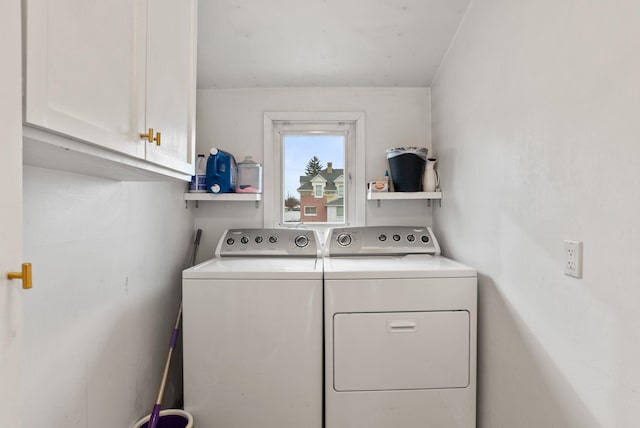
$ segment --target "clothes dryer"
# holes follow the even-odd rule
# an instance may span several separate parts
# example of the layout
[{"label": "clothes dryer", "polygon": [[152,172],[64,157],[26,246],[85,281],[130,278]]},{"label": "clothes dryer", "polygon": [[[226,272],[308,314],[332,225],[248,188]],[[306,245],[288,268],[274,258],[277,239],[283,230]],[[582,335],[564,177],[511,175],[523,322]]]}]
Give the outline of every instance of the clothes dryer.
[{"label": "clothes dryer", "polygon": [[324,276],[325,370],[325,428],[414,428],[419,426],[433,428],[474,428],[476,412],[476,353],[477,281],[474,269],[441,256],[437,241],[431,230],[425,227],[348,227],[330,229],[325,246]]},{"label": "clothes dryer", "polygon": [[219,242],[215,258],[183,272],[184,378],[184,408],[192,414],[199,428],[227,427],[232,428],[322,428],[323,376],[322,356],[323,342],[322,323],[323,275],[317,234],[312,231],[269,229],[236,229],[226,231]]}]

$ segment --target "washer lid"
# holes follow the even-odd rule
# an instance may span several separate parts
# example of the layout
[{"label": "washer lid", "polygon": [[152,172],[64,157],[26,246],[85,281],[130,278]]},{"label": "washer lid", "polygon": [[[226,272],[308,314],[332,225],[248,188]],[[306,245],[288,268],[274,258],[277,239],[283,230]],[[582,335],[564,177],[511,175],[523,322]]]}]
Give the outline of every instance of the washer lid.
[{"label": "washer lid", "polygon": [[301,279],[321,279],[323,274],[323,259],[310,258],[276,257],[224,257],[212,259],[183,271],[183,279]]},{"label": "washer lid", "polygon": [[372,256],[350,257],[333,257],[325,258],[324,265],[324,279],[373,279],[396,278],[427,278],[476,277],[475,269],[444,257],[425,254],[410,254],[401,256]]}]

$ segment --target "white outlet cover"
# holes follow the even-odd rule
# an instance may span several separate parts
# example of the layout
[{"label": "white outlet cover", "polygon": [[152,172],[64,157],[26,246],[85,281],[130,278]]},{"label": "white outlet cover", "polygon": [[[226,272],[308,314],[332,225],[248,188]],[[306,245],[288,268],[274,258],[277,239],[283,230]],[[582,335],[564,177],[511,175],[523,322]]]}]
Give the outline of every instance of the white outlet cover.
[{"label": "white outlet cover", "polygon": [[580,241],[576,241],[564,240],[564,274],[578,278],[582,278],[582,256],[583,243]]}]

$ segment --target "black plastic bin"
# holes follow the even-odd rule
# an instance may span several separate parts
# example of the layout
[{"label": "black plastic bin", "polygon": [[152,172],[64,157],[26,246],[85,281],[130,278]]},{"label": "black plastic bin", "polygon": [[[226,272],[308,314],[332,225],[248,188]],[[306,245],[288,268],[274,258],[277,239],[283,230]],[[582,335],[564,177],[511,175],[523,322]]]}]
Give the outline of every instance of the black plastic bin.
[{"label": "black plastic bin", "polygon": [[395,192],[418,192],[422,190],[423,177],[426,163],[428,149],[423,147],[401,147],[399,148],[390,148],[386,150],[392,180]]}]

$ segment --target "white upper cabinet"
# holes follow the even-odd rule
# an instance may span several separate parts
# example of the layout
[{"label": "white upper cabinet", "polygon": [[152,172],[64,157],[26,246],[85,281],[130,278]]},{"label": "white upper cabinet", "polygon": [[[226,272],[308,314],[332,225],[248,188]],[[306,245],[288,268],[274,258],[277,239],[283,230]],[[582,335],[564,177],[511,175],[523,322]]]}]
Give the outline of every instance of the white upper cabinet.
[{"label": "white upper cabinet", "polygon": [[26,48],[26,123],[138,157],[144,158],[145,148],[138,137],[139,131],[145,128],[145,53],[146,37],[144,0],[114,0],[107,2],[87,2],[80,0],[27,0]]},{"label": "white upper cabinet", "polygon": [[196,57],[196,17],[194,0],[149,0],[147,14],[147,71],[146,118],[147,128],[152,128],[161,133],[161,146],[147,144],[147,160],[181,171],[186,160],[190,161],[188,173],[193,171],[194,153],[195,129],[193,125],[195,116],[195,88],[196,74],[194,57]]},{"label": "white upper cabinet", "polygon": [[[83,0],[26,0],[25,59],[25,124],[103,148],[141,160],[134,166],[144,168],[147,162],[185,174],[192,174],[194,167],[196,0],[111,0],[107,2],[87,2]],[[140,138],[150,127],[161,134],[160,145]],[[149,167],[158,173],[158,167]]]}]

